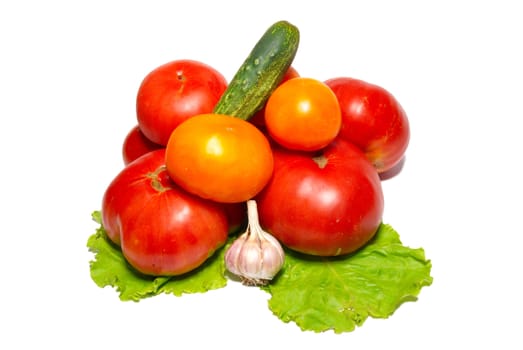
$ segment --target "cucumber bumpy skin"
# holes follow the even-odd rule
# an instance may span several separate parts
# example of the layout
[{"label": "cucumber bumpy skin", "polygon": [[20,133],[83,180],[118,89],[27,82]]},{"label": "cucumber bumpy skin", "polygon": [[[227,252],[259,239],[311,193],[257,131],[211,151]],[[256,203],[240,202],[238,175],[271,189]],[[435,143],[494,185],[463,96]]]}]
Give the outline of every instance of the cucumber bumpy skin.
[{"label": "cucumber bumpy skin", "polygon": [[254,47],[231,81],[213,110],[214,113],[228,115],[247,120],[263,107],[270,95],[279,84],[293,61],[297,51],[300,37],[298,28],[286,21],[279,21],[270,26]]}]

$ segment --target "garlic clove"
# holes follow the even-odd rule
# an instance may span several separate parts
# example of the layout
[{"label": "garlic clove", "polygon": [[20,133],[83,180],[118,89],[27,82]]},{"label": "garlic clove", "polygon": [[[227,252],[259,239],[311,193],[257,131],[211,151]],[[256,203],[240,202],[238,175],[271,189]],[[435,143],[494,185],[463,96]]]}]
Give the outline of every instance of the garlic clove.
[{"label": "garlic clove", "polygon": [[247,201],[248,215],[248,223],[247,230],[243,233],[234,241],[225,254],[225,264],[227,269],[232,273],[240,277],[243,283],[247,285],[265,285],[270,282],[283,266],[285,258],[284,251],[281,245],[276,238],[263,230],[259,223],[256,202],[252,200]]}]

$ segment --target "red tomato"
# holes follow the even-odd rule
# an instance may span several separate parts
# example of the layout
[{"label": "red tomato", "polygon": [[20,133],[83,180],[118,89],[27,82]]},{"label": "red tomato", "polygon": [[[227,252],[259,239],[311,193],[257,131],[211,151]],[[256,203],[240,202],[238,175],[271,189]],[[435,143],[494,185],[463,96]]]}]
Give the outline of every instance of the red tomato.
[{"label": "red tomato", "polygon": [[147,138],[140,130],[139,126],[134,126],[129,132],[125,138],[123,144],[122,148],[122,152],[123,160],[125,165],[138,158],[142,155],[154,150],[159,149],[164,147],[155,143],[154,143]]},{"label": "red tomato", "polygon": [[113,180],[104,194],[102,205],[102,222],[109,238],[121,247],[123,254],[131,266],[143,274],[152,275],[179,275],[192,270],[199,266],[215,251],[224,244],[228,236],[227,217],[223,206],[188,193],[174,184],[168,176],[164,166],[165,150],[160,149],[148,153],[126,166]]},{"label": "red tomato", "polygon": [[172,179],[187,191],[218,202],[229,203],[245,202],[255,196],[267,183],[273,171],[273,161],[271,148],[266,136],[252,124],[246,121],[230,116],[215,114],[203,114],[189,119],[178,126],[172,133],[166,148],[166,162],[167,170]]},{"label": "red tomato", "polygon": [[257,198],[260,223],[263,228],[275,236],[284,245],[294,250],[308,254],[322,256],[335,256],[353,252],[360,248],[373,237],[381,222],[384,206],[384,199],[380,180],[377,172],[359,149],[348,142],[338,139],[325,148],[322,154],[316,156],[309,154],[276,147],[273,151],[275,162],[273,178]]},{"label": "red tomato", "polygon": [[337,96],[342,112],[342,126],[339,136],[355,144],[362,150],[380,173],[390,170],[402,160],[408,145],[410,137],[410,130],[407,115],[394,96],[382,87],[360,80],[344,77],[338,77],[326,81],[326,83]]},{"label": "red tomato", "polygon": [[215,69],[203,63],[192,60],[176,60],[163,65],[155,69],[146,76],[139,87],[136,103],[136,107],[138,123],[143,133],[153,142],[165,146],[171,133],[182,121],[197,114],[210,113],[227,87],[227,83],[222,74]]},{"label": "red tomato", "polygon": [[329,87],[322,82],[315,79],[303,77],[298,77],[287,81],[276,88],[267,101],[265,108],[265,122],[268,133],[275,141],[286,148],[307,151],[316,151],[328,145],[339,133],[342,121],[340,108],[337,98]]},{"label": "red tomato", "polygon": [[244,228],[247,222],[247,209],[246,202],[240,202],[238,203],[222,203],[228,220],[229,226],[229,234],[237,233],[242,228]]},{"label": "red tomato", "polygon": [[[264,105],[261,110],[260,110],[254,115],[250,118],[249,117],[249,122],[250,122],[259,127],[264,127],[265,125],[265,105]],[[298,72],[295,68],[291,66],[287,71],[282,80],[280,83],[280,85],[287,81],[296,77],[300,77]]]}]

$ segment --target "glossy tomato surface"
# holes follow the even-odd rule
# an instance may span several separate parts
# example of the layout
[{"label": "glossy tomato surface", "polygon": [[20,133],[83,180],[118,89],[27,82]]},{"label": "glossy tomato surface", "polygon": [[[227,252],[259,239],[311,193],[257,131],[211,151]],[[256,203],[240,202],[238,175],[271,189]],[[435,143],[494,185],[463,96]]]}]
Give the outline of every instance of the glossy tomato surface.
[{"label": "glossy tomato surface", "polygon": [[103,225],[110,239],[121,246],[122,252],[130,265],[143,274],[152,275],[179,275],[192,270],[199,266],[220,247],[225,243],[228,235],[228,220],[223,206],[188,193],[174,184],[167,174],[164,163],[165,149],[160,149],[146,154],[132,162],[121,171],[109,185],[104,195],[102,205],[102,215]]},{"label": "glossy tomato surface", "polygon": [[410,139],[410,130],[408,118],[403,108],[393,95],[382,87],[361,80],[345,77],[338,77],[326,81],[326,84],[330,87],[337,97],[341,108],[343,121],[340,133],[341,137],[355,144],[362,150],[380,173],[386,172],[398,164],[404,156]]},{"label": "glossy tomato surface", "polygon": [[177,127],[173,132],[166,148],[166,164],[168,173],[175,182],[188,191],[202,197],[225,203],[232,203],[243,202],[255,196],[267,183],[273,171],[273,159],[272,152],[269,142],[263,133],[252,124],[246,121],[229,116],[216,114],[205,114],[192,117]]},{"label": "glossy tomato surface", "polygon": [[227,82],[221,73],[214,68],[202,62],[191,60],[177,60],[165,64],[151,71],[143,80],[139,88],[136,101],[136,108],[138,124],[145,136],[153,142],[165,146],[171,133],[181,122],[194,115],[205,113],[210,113],[227,87]]},{"label": "glossy tomato surface", "polygon": [[316,155],[288,150],[278,147],[274,149],[275,166],[272,179],[263,191],[257,197],[260,222],[263,228],[275,236],[284,245],[294,250],[308,254],[322,256],[335,256],[350,253],[360,248],[373,237],[381,222],[384,206],[383,192],[378,174],[372,165],[357,147],[343,140],[336,140],[324,149],[323,154]]},{"label": "glossy tomato surface", "polygon": [[151,151],[165,147],[160,145],[159,145],[149,140],[140,130],[139,126],[135,126],[129,131],[124,140],[122,147],[122,155],[125,166],[126,165],[143,155]]},{"label": "glossy tomato surface", "polygon": [[278,143],[286,148],[307,151],[315,151],[324,147],[332,141],[339,133],[342,121],[341,113],[337,98],[330,88],[324,83],[315,79],[304,77],[299,77],[289,80],[278,86],[269,98],[265,106],[265,126],[270,136]]}]

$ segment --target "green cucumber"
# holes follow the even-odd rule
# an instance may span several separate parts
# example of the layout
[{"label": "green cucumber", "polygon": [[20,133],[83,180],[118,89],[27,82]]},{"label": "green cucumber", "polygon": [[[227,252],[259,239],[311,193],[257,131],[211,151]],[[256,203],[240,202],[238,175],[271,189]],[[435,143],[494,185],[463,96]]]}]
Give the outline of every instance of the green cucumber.
[{"label": "green cucumber", "polygon": [[298,48],[300,35],[297,27],[286,21],[278,21],[269,27],[253,48],[249,55],[229,83],[227,88],[214,108],[214,113],[228,115],[247,120],[263,107],[270,95],[279,84],[293,61]]}]

